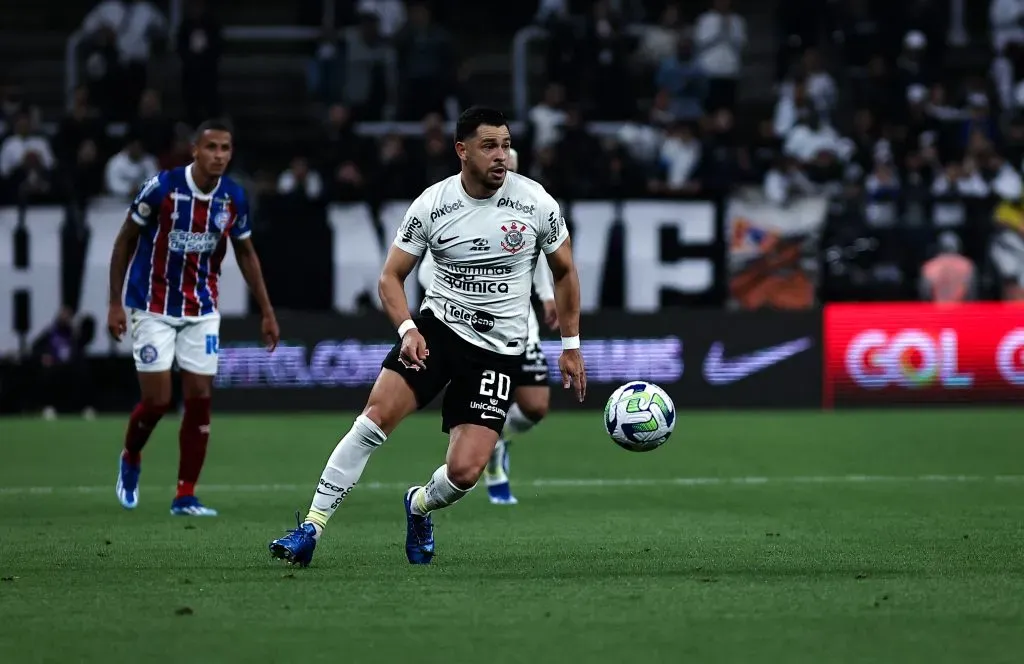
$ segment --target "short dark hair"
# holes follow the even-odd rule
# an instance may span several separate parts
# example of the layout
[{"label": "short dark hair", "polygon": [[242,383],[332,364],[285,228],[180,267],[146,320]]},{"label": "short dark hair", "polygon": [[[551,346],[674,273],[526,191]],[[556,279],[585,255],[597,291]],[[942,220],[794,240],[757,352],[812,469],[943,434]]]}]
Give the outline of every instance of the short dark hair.
[{"label": "short dark hair", "polygon": [[456,125],[455,138],[456,142],[462,142],[473,136],[479,127],[483,125],[497,127],[507,126],[508,122],[504,114],[500,110],[479,106],[474,106],[465,110],[459,117]]},{"label": "short dark hair", "polygon": [[233,135],[233,129],[227,121],[218,119],[210,119],[201,123],[196,129],[193,138],[194,142],[198,142],[206,131],[223,131]]}]

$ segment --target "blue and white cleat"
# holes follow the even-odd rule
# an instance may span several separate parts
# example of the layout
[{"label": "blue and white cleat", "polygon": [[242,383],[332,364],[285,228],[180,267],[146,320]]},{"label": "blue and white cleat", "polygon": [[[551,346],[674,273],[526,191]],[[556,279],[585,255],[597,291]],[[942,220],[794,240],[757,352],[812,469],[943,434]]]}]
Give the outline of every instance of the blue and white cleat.
[{"label": "blue and white cleat", "polygon": [[485,470],[484,478],[490,503],[496,505],[516,505],[518,501],[511,492],[509,477],[509,450],[510,444],[502,439],[499,439]]},{"label": "blue and white cleat", "polygon": [[296,512],[297,527],[289,531],[286,536],[272,541],[269,546],[270,553],[275,558],[287,561],[290,564],[306,567],[310,564],[316,546],[315,527],[309,523],[301,523],[299,513]]},{"label": "blue and white cleat", "polygon": [[217,511],[204,505],[194,496],[184,496],[179,498],[175,498],[172,502],[170,513],[176,516],[185,516],[214,517],[218,515]]},{"label": "blue and white cleat", "polygon": [[432,520],[429,514],[422,516],[414,514],[411,508],[411,500],[414,492],[422,487],[414,486],[408,489],[404,497],[404,503],[407,519],[406,552],[409,564],[430,564],[434,554],[434,544]]},{"label": "blue and white cleat", "polygon": [[115,488],[116,494],[119,501],[123,508],[128,509],[133,509],[137,507],[139,498],[138,483],[141,470],[141,465],[131,465],[122,455],[119,460],[119,473]]}]

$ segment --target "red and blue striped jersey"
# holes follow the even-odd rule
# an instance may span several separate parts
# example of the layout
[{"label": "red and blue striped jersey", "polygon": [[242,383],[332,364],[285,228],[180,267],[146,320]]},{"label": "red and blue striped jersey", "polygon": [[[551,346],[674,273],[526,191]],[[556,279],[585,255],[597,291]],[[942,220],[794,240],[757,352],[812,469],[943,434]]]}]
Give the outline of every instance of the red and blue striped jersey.
[{"label": "red and blue striped jersey", "polygon": [[242,187],[228,177],[221,177],[211,194],[203,193],[194,182],[189,166],[159,173],[143,185],[129,208],[129,217],[142,228],[136,250],[129,265],[125,301],[127,307],[174,317],[207,315],[217,310],[218,280],[227,245],[227,238],[244,239],[251,235],[248,200]]}]

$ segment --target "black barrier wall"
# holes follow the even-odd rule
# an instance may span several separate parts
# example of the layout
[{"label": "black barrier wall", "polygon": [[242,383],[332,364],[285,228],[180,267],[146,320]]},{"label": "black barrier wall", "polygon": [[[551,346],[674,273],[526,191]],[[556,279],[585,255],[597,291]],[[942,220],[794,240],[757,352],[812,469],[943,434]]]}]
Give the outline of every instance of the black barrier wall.
[{"label": "black barrier wall", "polygon": [[[679,408],[820,408],[822,380],[821,312],[773,312],[733,313],[718,311],[684,311],[649,315],[629,315],[618,312],[584,315],[581,324],[584,355],[588,370],[589,394],[583,409],[602,409],[607,396],[620,384],[639,379],[653,381],[667,389]],[[347,317],[317,314],[288,316],[281,319],[283,341],[272,355],[260,346],[258,319],[225,319],[222,325],[220,359],[216,398],[218,411],[352,410],[362,407],[383,358],[398,337],[384,316]],[[542,342],[551,367],[552,403],[555,409],[581,408],[560,385],[556,365],[561,342],[555,336]]]}]

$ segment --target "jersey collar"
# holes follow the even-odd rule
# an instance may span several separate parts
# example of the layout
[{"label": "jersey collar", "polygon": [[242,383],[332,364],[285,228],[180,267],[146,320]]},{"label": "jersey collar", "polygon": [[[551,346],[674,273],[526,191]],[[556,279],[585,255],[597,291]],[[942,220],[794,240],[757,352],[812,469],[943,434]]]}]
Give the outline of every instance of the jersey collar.
[{"label": "jersey collar", "polygon": [[458,190],[464,200],[469,204],[475,206],[485,206],[498,201],[502,195],[509,182],[509,172],[506,170],[506,177],[501,187],[497,190],[490,197],[483,199],[478,199],[469,195],[463,184],[460,173],[455,176],[458,182]]},{"label": "jersey collar", "polygon": [[187,184],[195,198],[202,201],[207,201],[211,200],[218,189],[222,178],[218,178],[217,183],[211,192],[205,193],[198,187],[193,178],[192,174],[193,164],[189,164],[185,169],[185,177]]}]

